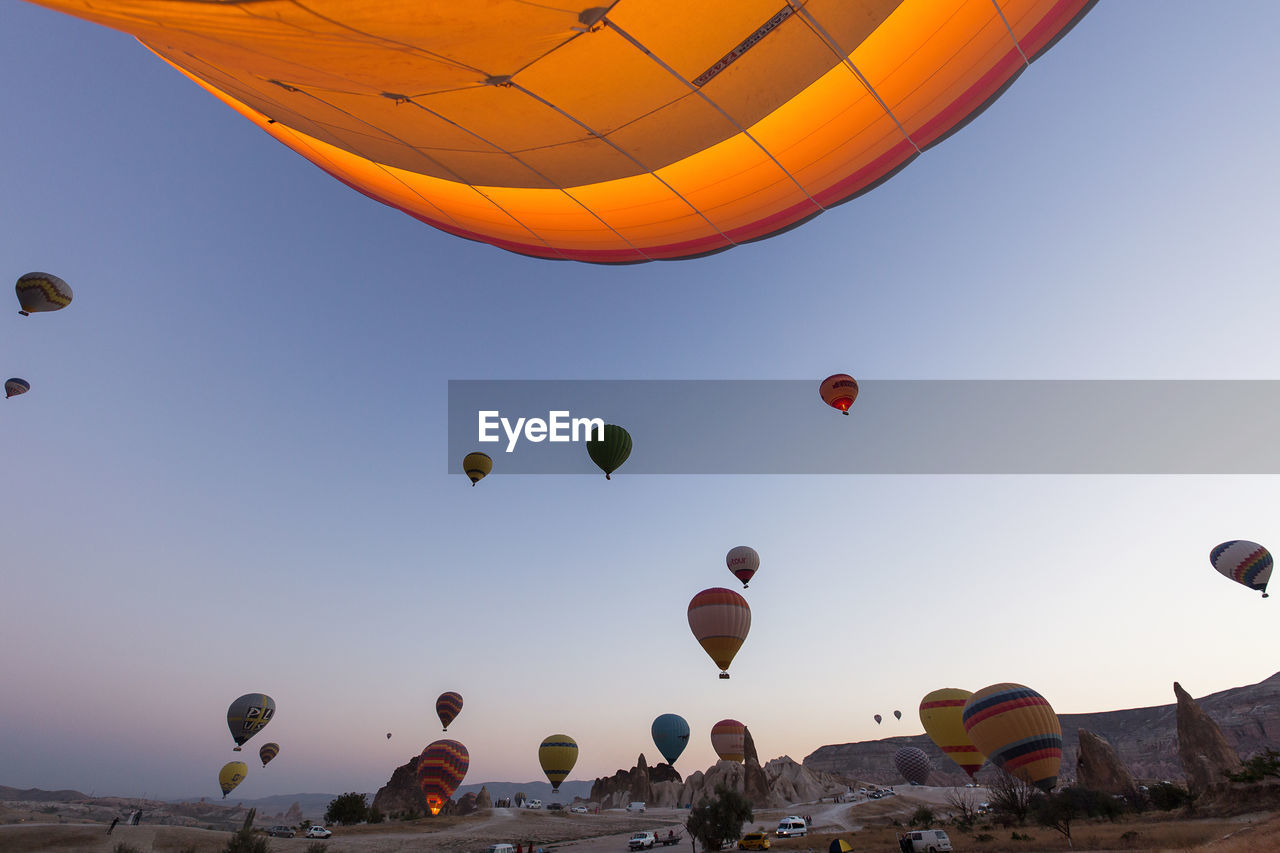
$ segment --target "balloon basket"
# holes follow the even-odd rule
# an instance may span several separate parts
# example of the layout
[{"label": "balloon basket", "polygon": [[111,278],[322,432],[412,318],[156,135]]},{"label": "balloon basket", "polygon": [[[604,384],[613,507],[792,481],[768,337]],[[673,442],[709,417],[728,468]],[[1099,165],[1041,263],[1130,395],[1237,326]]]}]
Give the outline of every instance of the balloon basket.
[{"label": "balloon basket", "polygon": [[726,672],[722,672],[718,675],[720,679],[724,679],[726,680],[730,678],[730,674]]}]

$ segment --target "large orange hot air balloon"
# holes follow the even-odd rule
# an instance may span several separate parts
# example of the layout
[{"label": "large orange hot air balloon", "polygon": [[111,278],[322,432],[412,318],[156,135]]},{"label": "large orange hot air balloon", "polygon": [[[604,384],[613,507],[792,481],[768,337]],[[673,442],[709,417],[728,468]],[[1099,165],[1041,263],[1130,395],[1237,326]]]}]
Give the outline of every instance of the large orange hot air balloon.
[{"label": "large orange hot air balloon", "polygon": [[426,804],[432,815],[437,815],[465,777],[469,764],[469,753],[464,745],[454,740],[439,740],[428,745],[419,757],[416,770],[418,782]]},{"label": "large orange hot air balloon", "polygon": [[1002,683],[987,687],[973,694],[965,703],[962,714],[964,728],[974,746],[986,754],[997,766],[1046,792],[1050,791],[1056,786],[1062,751],[1061,727],[1056,714],[1045,698],[1030,688],[1015,683]]},{"label": "large orange hot air balloon", "polygon": [[986,758],[973,744],[966,733],[963,721],[963,710],[966,701],[973,695],[971,691],[955,688],[942,688],[926,694],[920,702],[919,711],[920,720],[927,734],[939,749],[959,766],[972,778],[985,762]]},{"label": "large orange hot air balloon", "polygon": [[710,588],[695,594],[688,607],[688,619],[691,630],[706,652],[721,670],[719,678],[730,678],[727,670],[749,632],[751,621],[751,611],[746,601],[739,593],[723,588]]},{"label": "large orange hot air balloon", "polygon": [[733,719],[726,719],[718,722],[712,727],[711,734],[712,745],[719,759],[741,763],[745,762],[745,724]]},{"label": "large orange hot air balloon", "polygon": [[[34,0],[39,4],[128,32],[261,129],[351,187],[449,233],[536,257],[622,264],[704,255],[779,233],[874,187],[976,116],[1085,14],[1096,0],[701,0],[695,3],[623,0],[593,6],[505,0],[372,3],[362,0],[223,2],[140,2],[136,0]],[[1025,113],[1030,120],[1043,121],[1042,109]]]}]

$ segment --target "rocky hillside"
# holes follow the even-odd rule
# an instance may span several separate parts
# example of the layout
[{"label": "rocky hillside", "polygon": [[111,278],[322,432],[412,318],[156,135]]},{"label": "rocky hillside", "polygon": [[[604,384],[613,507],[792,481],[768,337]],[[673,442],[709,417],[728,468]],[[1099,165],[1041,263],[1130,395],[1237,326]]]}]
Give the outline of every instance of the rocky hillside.
[{"label": "rocky hillside", "polygon": [[[1083,714],[1060,714],[1064,742],[1061,781],[1069,784],[1074,778],[1078,745],[1078,730],[1084,728],[1109,742],[1138,781],[1167,780],[1181,782],[1184,777],[1178,750],[1176,702],[1163,706]],[[1257,684],[1227,690],[1198,699],[1199,706],[1218,724],[1231,747],[1244,759],[1265,747],[1280,747],[1280,672]],[[968,778],[924,735],[824,746],[803,759],[805,769],[837,773],[883,784],[894,784],[902,781],[893,765],[892,756],[901,746],[916,746],[926,751],[935,767],[929,784],[963,784]],[[978,775],[980,781],[992,774],[989,763]]]}]

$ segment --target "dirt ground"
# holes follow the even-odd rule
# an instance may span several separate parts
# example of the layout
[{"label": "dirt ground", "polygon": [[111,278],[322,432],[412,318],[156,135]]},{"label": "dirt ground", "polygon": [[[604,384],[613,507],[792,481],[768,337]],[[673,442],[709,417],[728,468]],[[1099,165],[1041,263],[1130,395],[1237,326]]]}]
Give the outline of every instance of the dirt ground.
[{"label": "dirt ground", "polygon": [[[442,853],[481,853],[492,843],[534,843],[550,853],[623,853],[628,836],[637,829],[665,830],[679,827],[688,812],[671,809],[652,809],[642,816],[611,810],[595,816],[507,809],[493,809],[474,815],[336,828],[331,840],[270,839],[274,853],[396,853],[435,851]],[[1190,819],[1176,814],[1149,813],[1114,822],[1082,821],[1072,825],[1072,847],[1061,834],[1037,826],[1012,829],[981,827],[968,834],[947,827],[956,851],[991,853],[1037,853],[1041,851],[1199,851],[1221,853],[1280,850],[1280,813],[1262,812],[1231,817]],[[48,814],[27,814],[0,808],[0,851],[7,853],[43,853],[47,851],[115,853],[118,843],[144,853],[217,853],[226,847],[229,832],[162,825],[118,826],[110,837],[103,823],[52,823]],[[789,810],[759,810],[744,832],[759,828],[770,832],[785,814],[810,815],[814,830],[804,839],[773,839],[772,850],[823,853],[833,838],[843,838],[857,851],[897,851],[895,820],[902,822],[921,805],[941,807],[954,789],[913,787],[892,798],[840,804],[828,802],[792,806]],[[693,849],[687,839],[678,846],[665,848],[677,853]]]}]

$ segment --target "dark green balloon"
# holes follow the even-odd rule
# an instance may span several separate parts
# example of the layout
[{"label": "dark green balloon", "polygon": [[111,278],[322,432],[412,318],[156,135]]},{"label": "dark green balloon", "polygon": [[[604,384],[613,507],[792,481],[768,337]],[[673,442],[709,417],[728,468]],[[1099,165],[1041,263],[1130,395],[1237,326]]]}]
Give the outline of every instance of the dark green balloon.
[{"label": "dark green balloon", "polygon": [[619,468],[628,458],[632,449],[632,439],[628,432],[620,426],[605,424],[603,440],[591,439],[587,442],[588,453],[593,462],[606,473],[606,479],[611,479],[611,473]]}]

